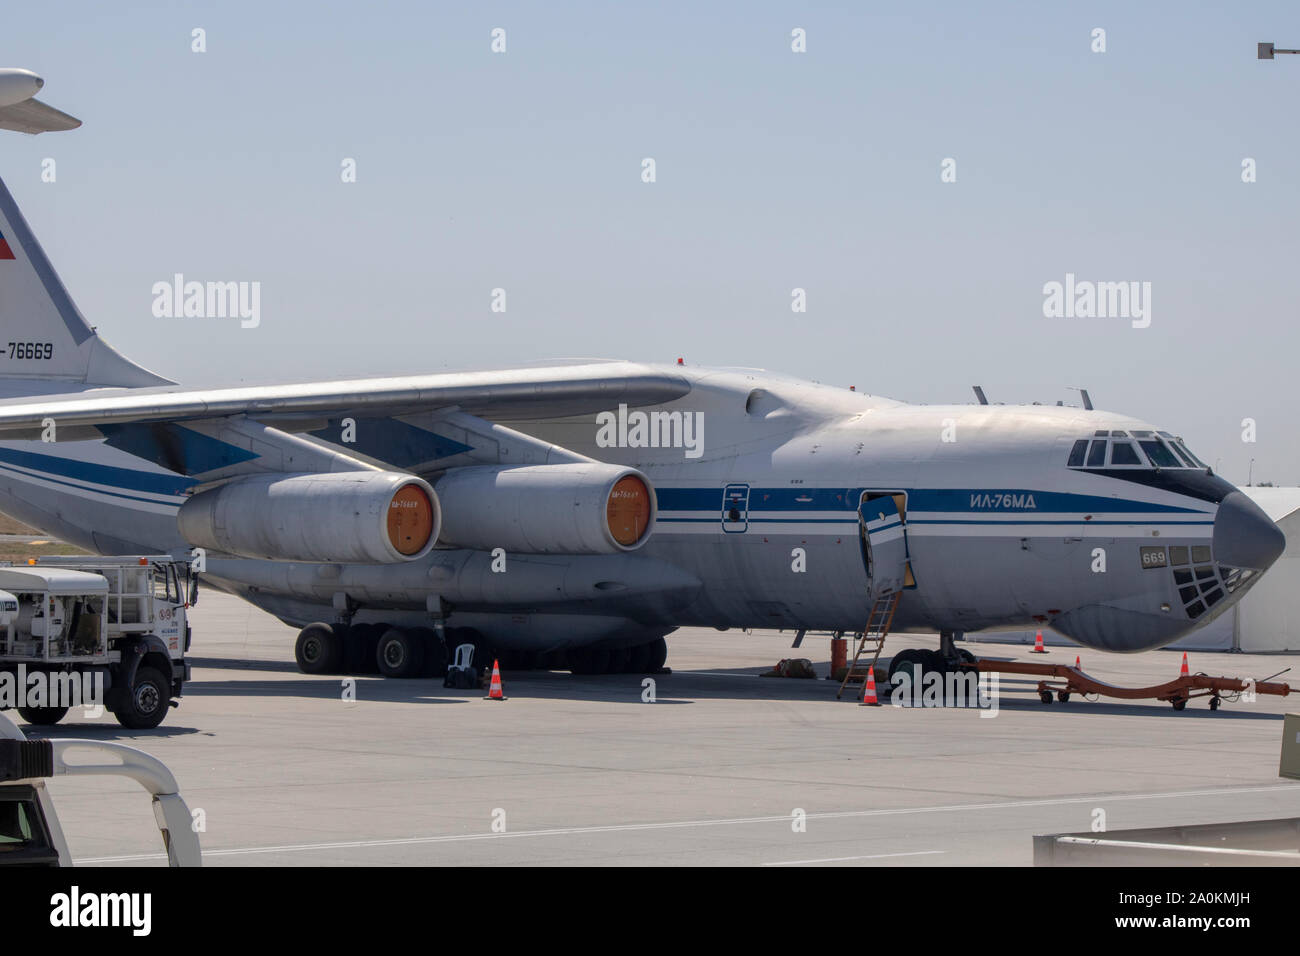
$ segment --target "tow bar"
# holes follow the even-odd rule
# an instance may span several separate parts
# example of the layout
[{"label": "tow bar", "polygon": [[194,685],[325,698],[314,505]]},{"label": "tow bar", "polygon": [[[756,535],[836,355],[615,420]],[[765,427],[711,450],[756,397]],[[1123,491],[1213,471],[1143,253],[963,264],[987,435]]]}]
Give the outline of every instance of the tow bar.
[{"label": "tow bar", "polygon": [[1224,699],[1235,701],[1243,694],[1265,694],[1285,697],[1294,690],[1285,682],[1275,682],[1271,679],[1287,672],[1288,668],[1261,681],[1228,677],[1213,677],[1202,673],[1181,675],[1176,679],[1162,684],[1136,688],[1116,686],[1090,676],[1080,669],[1067,665],[978,658],[974,665],[982,673],[1005,673],[1048,678],[1038,681],[1037,691],[1044,704],[1051,704],[1054,696],[1059,702],[1068,702],[1072,694],[1103,696],[1127,700],[1152,699],[1167,701],[1177,710],[1183,710],[1190,699],[1209,696],[1209,708],[1216,711]]}]

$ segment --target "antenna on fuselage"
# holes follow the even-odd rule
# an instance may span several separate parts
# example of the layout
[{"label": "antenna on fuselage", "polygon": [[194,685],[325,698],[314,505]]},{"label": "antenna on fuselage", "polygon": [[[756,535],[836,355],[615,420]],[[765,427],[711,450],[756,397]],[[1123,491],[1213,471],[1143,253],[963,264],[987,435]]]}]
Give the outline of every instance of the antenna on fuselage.
[{"label": "antenna on fuselage", "polygon": [[1069,387],[1071,390],[1075,390],[1079,392],[1081,396],[1083,407],[1086,410],[1093,410],[1093,406],[1088,392],[1086,389],[1070,386]]},{"label": "antenna on fuselage", "polygon": [[972,386],[979,405],[988,405],[989,403],[981,386],[977,385]]}]

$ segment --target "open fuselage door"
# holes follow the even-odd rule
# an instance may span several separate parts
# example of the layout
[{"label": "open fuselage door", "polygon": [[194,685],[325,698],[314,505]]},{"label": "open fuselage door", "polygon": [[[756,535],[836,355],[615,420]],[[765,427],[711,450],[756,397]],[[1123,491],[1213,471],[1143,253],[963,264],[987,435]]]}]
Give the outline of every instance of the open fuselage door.
[{"label": "open fuselage door", "polygon": [[911,570],[906,528],[907,496],[905,492],[867,491],[862,494],[859,510],[860,535],[869,581],[871,597],[877,599],[892,592],[915,588],[916,583]]}]

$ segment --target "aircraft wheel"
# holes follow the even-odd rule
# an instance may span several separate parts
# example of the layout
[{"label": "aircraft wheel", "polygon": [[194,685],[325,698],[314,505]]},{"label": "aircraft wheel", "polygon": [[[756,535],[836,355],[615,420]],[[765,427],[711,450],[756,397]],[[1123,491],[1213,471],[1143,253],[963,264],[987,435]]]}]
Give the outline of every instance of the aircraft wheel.
[{"label": "aircraft wheel", "polygon": [[924,652],[918,649],[907,649],[895,655],[891,660],[887,676],[887,682],[892,684],[894,675],[901,671],[907,674],[910,680],[915,681],[916,676],[913,668],[917,664],[921,664],[924,670],[923,656]]},{"label": "aircraft wheel", "polygon": [[629,672],[630,656],[627,648],[615,648],[609,650],[609,660],[605,673],[618,674]]},{"label": "aircraft wheel", "polygon": [[423,639],[414,631],[390,626],[379,639],[376,656],[379,671],[384,677],[405,678],[417,676],[423,667],[425,656],[425,647]]},{"label": "aircraft wheel", "polygon": [[343,643],[339,635],[331,625],[321,622],[317,622],[308,625],[300,631],[295,647],[295,657],[299,670],[306,674],[324,674],[336,672],[342,663]]},{"label": "aircraft wheel", "polygon": [[427,677],[445,677],[448,660],[447,650],[433,628],[420,627],[410,629],[419,641],[423,642],[424,652],[424,661],[421,675]]},{"label": "aircraft wheel", "polygon": [[605,674],[610,673],[611,655],[609,648],[597,647],[590,650],[589,655],[589,660],[592,674]]},{"label": "aircraft wheel", "polygon": [[161,724],[170,706],[170,684],[156,668],[142,666],[137,670],[133,684],[129,689],[120,708],[114,711],[115,716],[121,726],[131,729],[152,729]]},{"label": "aircraft wheel", "polygon": [[67,707],[17,707],[18,713],[29,724],[40,726],[51,726],[56,724],[69,712]]},{"label": "aircraft wheel", "polygon": [[668,650],[665,638],[661,637],[645,645],[650,648],[649,657],[645,667],[645,673],[652,674],[657,674],[665,667]]},{"label": "aircraft wheel", "polygon": [[494,662],[498,657],[498,651],[484,635],[471,629],[468,633],[472,636],[472,642],[475,647],[473,662],[475,676],[483,674],[485,670],[490,674]]},{"label": "aircraft wheel", "polygon": [[344,636],[344,672],[349,674],[364,675],[377,673],[376,651],[380,630],[379,626],[371,623],[358,623],[346,628]]},{"label": "aircraft wheel", "polygon": [[627,672],[635,674],[645,674],[650,672],[648,667],[653,647],[653,642],[631,647],[628,651]]}]

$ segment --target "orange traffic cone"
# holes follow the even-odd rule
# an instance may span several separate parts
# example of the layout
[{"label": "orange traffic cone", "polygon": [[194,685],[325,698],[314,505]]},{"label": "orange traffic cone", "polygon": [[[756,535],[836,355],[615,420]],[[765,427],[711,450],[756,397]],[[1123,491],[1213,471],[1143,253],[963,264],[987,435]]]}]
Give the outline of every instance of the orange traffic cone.
[{"label": "orange traffic cone", "polygon": [[1189,676],[1188,658],[1186,652],[1184,652],[1181,665],[1180,676]]},{"label": "orange traffic cone", "polygon": [[1034,653],[1047,653],[1043,643],[1043,638],[1041,628],[1036,633],[1035,646],[1031,652]]},{"label": "orange traffic cone", "polygon": [[874,666],[870,666],[864,689],[864,694],[860,705],[865,706],[881,706],[877,696],[877,692],[874,674]]},{"label": "orange traffic cone", "polygon": [[494,659],[490,685],[489,689],[489,693],[485,699],[496,700],[505,700],[499,668],[498,661]]},{"label": "orange traffic cone", "polygon": [[1075,669],[1077,670],[1081,669],[1081,661],[1079,656],[1077,654],[1076,658]]}]

